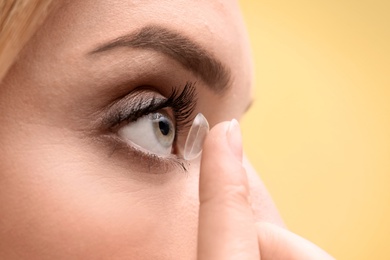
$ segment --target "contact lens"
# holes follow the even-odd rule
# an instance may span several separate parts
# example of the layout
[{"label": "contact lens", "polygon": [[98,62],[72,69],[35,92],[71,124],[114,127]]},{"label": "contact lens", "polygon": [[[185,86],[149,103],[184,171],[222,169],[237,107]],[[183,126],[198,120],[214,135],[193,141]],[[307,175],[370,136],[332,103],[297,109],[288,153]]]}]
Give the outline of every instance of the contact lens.
[{"label": "contact lens", "polygon": [[185,160],[190,160],[194,159],[199,156],[202,151],[203,144],[206,137],[209,131],[209,125],[207,119],[202,115],[204,114],[199,113],[195,118],[189,131],[184,148],[184,155],[183,155]]}]

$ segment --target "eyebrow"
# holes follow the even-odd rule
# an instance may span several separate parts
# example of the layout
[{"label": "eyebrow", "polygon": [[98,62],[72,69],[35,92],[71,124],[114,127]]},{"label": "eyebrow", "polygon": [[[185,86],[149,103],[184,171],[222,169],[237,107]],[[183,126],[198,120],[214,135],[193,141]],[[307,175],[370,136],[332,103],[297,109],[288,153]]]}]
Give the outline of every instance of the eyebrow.
[{"label": "eyebrow", "polygon": [[231,71],[210,53],[198,44],[193,41],[189,38],[183,35],[178,32],[161,26],[151,25],[142,28],[132,33],[117,38],[107,43],[101,45],[91,52],[89,54],[95,54],[105,52],[120,47],[125,47],[154,50],[160,52],[177,61],[185,68],[192,71],[204,81],[210,89],[217,93],[224,93],[231,85]]}]

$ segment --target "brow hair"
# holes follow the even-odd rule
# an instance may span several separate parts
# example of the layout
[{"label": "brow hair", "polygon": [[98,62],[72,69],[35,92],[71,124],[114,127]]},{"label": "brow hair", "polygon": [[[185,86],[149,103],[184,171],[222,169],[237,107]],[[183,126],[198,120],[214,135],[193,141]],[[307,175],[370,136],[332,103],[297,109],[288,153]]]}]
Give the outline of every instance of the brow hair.
[{"label": "brow hair", "polygon": [[214,91],[218,93],[223,93],[230,87],[231,79],[231,71],[227,68],[209,52],[189,38],[176,31],[161,26],[153,25],[149,25],[127,35],[119,37],[107,43],[101,45],[90,53],[94,54],[108,51],[118,47],[127,47],[154,50],[160,52],[177,61],[185,68],[192,71],[197,75]]}]

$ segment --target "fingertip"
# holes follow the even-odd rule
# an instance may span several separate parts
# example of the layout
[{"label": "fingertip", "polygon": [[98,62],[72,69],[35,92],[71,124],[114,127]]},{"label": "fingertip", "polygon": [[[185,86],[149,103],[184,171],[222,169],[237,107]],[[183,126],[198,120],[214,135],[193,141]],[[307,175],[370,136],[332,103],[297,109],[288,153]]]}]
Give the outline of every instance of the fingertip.
[{"label": "fingertip", "polygon": [[218,124],[211,128],[208,134],[205,139],[203,147],[203,154],[204,156],[204,152],[208,152],[209,150],[213,150],[213,148],[217,148],[221,146],[225,146],[226,141],[226,137],[225,137],[229,128],[230,122],[222,122]]},{"label": "fingertip", "polygon": [[235,118],[233,120],[229,122],[229,124],[227,132],[227,138],[230,148],[231,151],[239,162],[242,163],[243,159],[243,158],[242,137],[240,127],[238,122]]},{"label": "fingertip", "polygon": [[[219,123],[212,128],[206,137],[204,142],[203,151],[206,151],[207,155],[210,155],[210,151],[221,152],[225,153],[226,152],[231,152],[240,163],[242,162],[243,158],[242,139],[240,127],[238,122],[235,118],[234,120]],[[206,156],[203,157],[207,158]]]}]

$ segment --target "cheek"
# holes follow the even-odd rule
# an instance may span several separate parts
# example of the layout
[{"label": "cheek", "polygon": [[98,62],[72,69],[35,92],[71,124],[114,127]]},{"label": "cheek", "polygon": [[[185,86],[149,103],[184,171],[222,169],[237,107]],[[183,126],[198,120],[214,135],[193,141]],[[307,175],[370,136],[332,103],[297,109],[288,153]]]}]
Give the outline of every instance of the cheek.
[{"label": "cheek", "polygon": [[75,144],[59,145],[42,145],[29,141],[30,148],[22,150],[9,155],[0,168],[0,173],[4,176],[0,182],[0,197],[1,213],[0,230],[5,231],[0,233],[0,248],[0,252],[6,252],[10,249],[17,252],[25,252],[24,258],[43,255],[54,259],[69,258],[124,258],[133,259],[139,257],[143,259],[188,259],[196,254],[196,237],[198,206],[198,176],[196,167],[187,173],[179,172],[156,174],[154,182],[136,181],[130,176],[139,173],[117,167],[111,162],[109,157],[99,158],[89,149],[84,150]]}]

